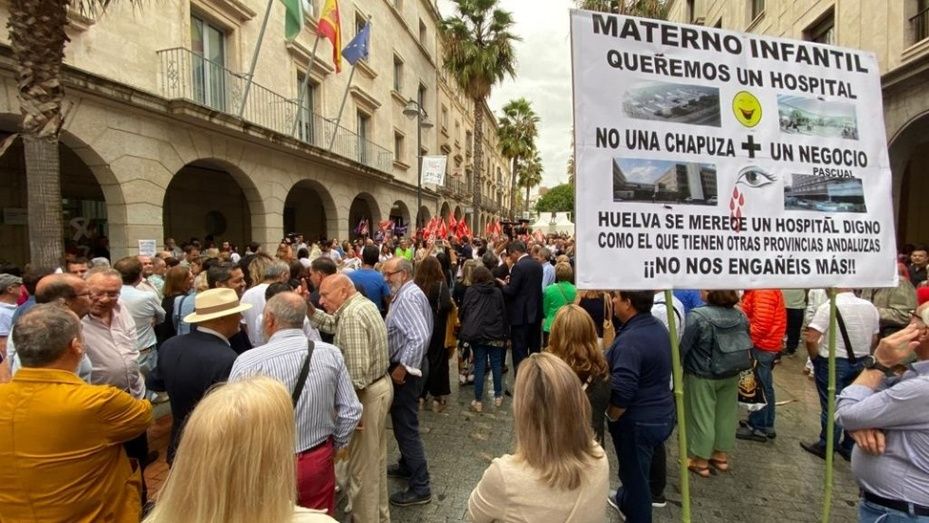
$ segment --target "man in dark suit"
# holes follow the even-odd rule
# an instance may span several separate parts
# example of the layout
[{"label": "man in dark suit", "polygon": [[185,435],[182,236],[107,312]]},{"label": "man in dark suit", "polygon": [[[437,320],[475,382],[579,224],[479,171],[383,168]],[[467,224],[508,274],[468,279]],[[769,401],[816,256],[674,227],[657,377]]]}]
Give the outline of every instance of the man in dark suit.
[{"label": "man in dark suit", "polygon": [[227,380],[237,355],[230,345],[230,339],[239,331],[242,311],[252,308],[250,304],[240,304],[236,291],[230,288],[217,288],[198,293],[196,297],[195,311],[184,318],[185,322],[197,325],[197,329],[188,334],[170,338],[159,348],[157,369],[149,376],[149,386],[154,390],[168,392],[173,418],[171,437],[167,452],[167,463],[172,463],[184,422],[199,401],[211,386]]},{"label": "man in dark suit", "polygon": [[514,372],[518,370],[519,363],[531,353],[540,351],[541,341],[541,323],[543,315],[542,304],[542,284],[543,270],[540,264],[528,255],[525,243],[521,241],[512,241],[506,249],[511,265],[508,281],[497,280],[501,283],[503,293],[507,301],[508,318],[511,330],[512,360]]}]

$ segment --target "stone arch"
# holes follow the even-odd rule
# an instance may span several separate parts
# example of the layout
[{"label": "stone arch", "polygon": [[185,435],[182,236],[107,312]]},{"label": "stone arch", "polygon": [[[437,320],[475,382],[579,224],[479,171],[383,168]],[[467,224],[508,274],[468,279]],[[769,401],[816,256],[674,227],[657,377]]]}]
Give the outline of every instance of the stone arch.
[{"label": "stone arch", "polygon": [[349,209],[348,218],[348,225],[349,237],[353,238],[360,236],[356,229],[363,218],[368,220],[368,235],[372,235],[381,217],[377,201],[372,195],[366,192],[360,192],[353,200]]},{"label": "stone arch", "polygon": [[[62,131],[59,140],[59,171],[62,202],[62,222],[65,252],[86,256],[105,253],[113,236],[122,240],[126,223],[125,200],[122,189],[105,160],[81,138],[68,131]],[[0,207],[28,209],[28,201],[25,159],[22,140],[16,139],[0,160]],[[29,247],[28,220],[25,214],[20,222],[0,224],[0,244],[5,245],[1,258],[21,266],[29,261]],[[21,120],[20,114],[2,113],[0,117],[0,140],[20,131]]]},{"label": "stone arch", "polygon": [[432,217],[428,207],[424,205],[420,207],[420,208],[417,214],[417,219],[416,223],[424,226]]},{"label": "stone arch", "polygon": [[390,210],[389,217],[390,220],[394,221],[396,226],[405,227],[409,227],[412,218],[409,208],[406,203],[401,200],[397,200],[393,204]]},{"label": "stone arch", "polygon": [[252,239],[252,217],[265,215],[265,204],[253,182],[240,168],[225,160],[213,158],[203,158],[187,163],[173,175],[166,189],[162,208],[164,236],[175,238],[179,243],[192,237],[203,238],[207,236],[230,241],[241,248]]},{"label": "stone arch", "polygon": [[316,180],[308,179],[301,179],[292,186],[285,199],[282,219],[284,234],[294,232],[303,235],[305,240],[308,244],[316,241],[334,236],[337,232],[329,226],[338,223],[338,210],[332,196],[323,184]]},{"label": "stone arch", "polygon": [[441,206],[439,215],[445,219],[448,219],[451,215],[451,209],[449,203],[446,201],[444,201]]},{"label": "stone arch", "polygon": [[458,220],[462,219],[464,216],[462,209],[459,205],[456,205],[453,212],[454,212],[454,217]]},{"label": "stone arch", "polygon": [[929,110],[913,117],[898,129],[889,143],[888,150],[892,172],[892,192],[896,211],[897,225],[896,231],[899,244],[929,242],[929,216],[925,213],[922,197],[929,189],[929,178],[923,175],[924,166],[929,164],[929,150],[926,146],[929,141]]}]

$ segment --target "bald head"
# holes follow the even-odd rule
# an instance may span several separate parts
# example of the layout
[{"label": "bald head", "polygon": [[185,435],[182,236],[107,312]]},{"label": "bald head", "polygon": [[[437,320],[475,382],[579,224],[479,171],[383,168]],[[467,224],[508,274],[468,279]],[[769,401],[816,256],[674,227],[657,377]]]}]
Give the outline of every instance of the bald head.
[{"label": "bald head", "polygon": [[331,314],[336,312],[343,304],[357,292],[353,283],[348,277],[343,274],[335,274],[324,279],[321,284],[320,291],[320,302],[327,312]]},{"label": "bald head", "polygon": [[88,283],[82,278],[73,274],[61,273],[46,276],[39,281],[36,288],[36,303],[50,303],[61,302],[81,318],[89,312],[91,303],[89,295]]},{"label": "bald head", "polygon": [[307,305],[303,298],[295,292],[280,292],[267,301],[263,313],[263,327],[268,338],[278,331],[286,329],[302,329],[307,312]]}]

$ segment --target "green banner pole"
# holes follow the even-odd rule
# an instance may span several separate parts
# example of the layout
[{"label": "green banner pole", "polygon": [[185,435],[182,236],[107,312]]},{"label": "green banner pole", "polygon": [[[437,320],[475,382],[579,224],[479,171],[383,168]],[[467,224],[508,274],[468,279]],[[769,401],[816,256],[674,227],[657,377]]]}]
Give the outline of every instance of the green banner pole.
[{"label": "green banner pole", "polygon": [[827,399],[826,446],[822,523],[829,523],[832,503],[833,477],[834,451],[835,414],[836,404],[836,338],[837,320],[836,293],[835,289],[829,289],[830,311],[828,346],[828,378]]},{"label": "green banner pole", "polygon": [[668,318],[668,327],[672,352],[672,367],[674,387],[674,392],[677,420],[680,478],[681,504],[681,523],[691,523],[691,517],[688,460],[685,416],[684,407],[683,372],[678,339],[675,312],[673,305],[673,295],[671,290],[664,290],[666,311]]}]

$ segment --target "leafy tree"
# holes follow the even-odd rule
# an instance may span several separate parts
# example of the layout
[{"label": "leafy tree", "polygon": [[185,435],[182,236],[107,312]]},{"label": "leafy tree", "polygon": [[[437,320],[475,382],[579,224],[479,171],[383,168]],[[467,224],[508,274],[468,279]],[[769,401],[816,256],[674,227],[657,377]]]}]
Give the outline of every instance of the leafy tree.
[{"label": "leafy tree", "polygon": [[519,186],[526,188],[525,197],[525,210],[528,214],[529,208],[529,194],[531,188],[541,183],[542,178],[542,174],[544,170],[541,159],[537,150],[533,150],[530,156],[526,158],[520,168],[520,173]]},{"label": "leafy tree", "polygon": [[577,4],[579,8],[588,10],[643,17],[661,19],[666,19],[670,5],[670,1],[666,0],[578,0]]},{"label": "leafy tree", "polygon": [[512,161],[511,185],[510,218],[513,218],[517,208],[516,203],[516,189],[520,159],[527,157],[535,147],[535,139],[538,134],[538,128],[539,118],[533,110],[530,103],[524,97],[509,101],[503,108],[503,116],[499,119],[498,130],[502,154]]},{"label": "leafy tree", "polygon": [[442,20],[440,27],[444,43],[444,67],[473,101],[475,126],[473,138],[474,148],[472,187],[474,212],[472,229],[477,230],[480,211],[482,178],[484,105],[491,92],[492,87],[508,75],[514,78],[516,61],[513,43],[520,39],[511,31],[514,21],[512,13],[498,8],[498,0],[452,0],[456,7],[456,14]]},{"label": "leafy tree", "polygon": [[552,188],[536,202],[535,210],[539,212],[574,212],[575,193],[573,184],[565,183]]}]

